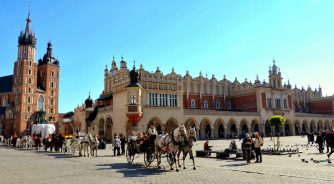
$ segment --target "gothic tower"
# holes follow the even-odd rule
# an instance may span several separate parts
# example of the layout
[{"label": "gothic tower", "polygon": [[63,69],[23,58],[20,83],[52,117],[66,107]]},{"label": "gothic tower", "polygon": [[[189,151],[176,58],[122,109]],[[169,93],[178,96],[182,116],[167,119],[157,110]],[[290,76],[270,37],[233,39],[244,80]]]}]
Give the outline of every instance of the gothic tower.
[{"label": "gothic tower", "polygon": [[13,89],[12,87],[14,106],[14,120],[13,124],[14,128],[17,134],[21,134],[27,127],[28,120],[31,116],[36,108],[36,99],[37,75],[37,66],[35,62],[35,58],[36,40],[35,34],[31,30],[30,25],[31,21],[29,12],[26,22],[26,27],[24,33],[22,30],[18,38],[18,51],[17,60],[14,64],[13,81]]},{"label": "gothic tower", "polygon": [[44,107],[43,109],[46,113],[46,117],[49,122],[53,123],[57,121],[58,107],[58,103],[59,81],[59,61],[53,56],[52,49],[52,45],[49,41],[47,45],[47,50],[42,59],[39,59],[38,64],[38,80],[37,87],[40,94],[38,98],[38,110]]}]

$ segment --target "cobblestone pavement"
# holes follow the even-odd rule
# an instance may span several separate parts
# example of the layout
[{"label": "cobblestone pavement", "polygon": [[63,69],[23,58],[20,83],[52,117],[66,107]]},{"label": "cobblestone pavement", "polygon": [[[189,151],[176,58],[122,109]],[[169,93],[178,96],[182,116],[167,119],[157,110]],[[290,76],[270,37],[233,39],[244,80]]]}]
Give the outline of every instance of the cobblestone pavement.
[{"label": "cobblestone pavement", "polygon": [[[233,159],[199,158],[195,158],[196,162],[197,170],[192,170],[192,163],[187,157],[186,164],[188,169],[178,172],[169,170],[166,159],[163,159],[163,167],[159,171],[155,166],[157,162],[154,162],[152,167],[147,168],[143,166],[143,155],[136,156],[133,164],[128,164],[124,156],[119,156],[113,157],[110,145],[108,145],[106,150],[98,150],[99,157],[74,157],[67,155],[38,151],[34,151],[14,149],[0,144],[0,184],[16,184],[25,183],[29,184],[46,183],[50,184],[57,183],[97,183],[101,184],[108,183],[120,183],[124,184],[129,183],[133,184],[138,183],[180,183],[184,184],[191,183],[295,183],[334,183],[334,164],[328,164],[326,154],[319,154],[314,146],[300,148],[303,153],[299,155],[286,156],[275,156],[263,155],[263,163],[259,164],[254,163],[248,164],[241,160],[237,159]],[[306,138],[296,137],[285,137],[280,139],[284,148],[294,144],[302,144],[306,142]],[[219,150],[227,147],[229,141],[225,140],[210,141],[214,149]],[[203,141],[196,142],[194,150],[202,149]],[[272,147],[273,142],[265,138],[265,146]],[[309,160],[309,163],[302,162],[301,159]],[[321,163],[314,163],[311,159],[319,161]],[[236,140],[239,146],[240,142]]]}]

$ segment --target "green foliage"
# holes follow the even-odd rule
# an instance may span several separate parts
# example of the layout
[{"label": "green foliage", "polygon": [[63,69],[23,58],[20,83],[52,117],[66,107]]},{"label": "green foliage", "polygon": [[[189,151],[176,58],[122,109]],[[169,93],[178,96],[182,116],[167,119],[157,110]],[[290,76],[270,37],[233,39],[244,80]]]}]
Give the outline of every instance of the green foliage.
[{"label": "green foliage", "polygon": [[285,122],[285,118],[283,116],[277,115],[275,115],[271,117],[269,121],[270,121],[271,126],[284,126]]}]

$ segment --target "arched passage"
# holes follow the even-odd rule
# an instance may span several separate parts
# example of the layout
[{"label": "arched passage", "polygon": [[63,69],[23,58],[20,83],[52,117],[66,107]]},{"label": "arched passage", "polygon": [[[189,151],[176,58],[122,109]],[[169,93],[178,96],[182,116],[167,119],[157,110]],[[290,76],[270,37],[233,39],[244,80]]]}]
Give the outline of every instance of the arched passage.
[{"label": "arched passage", "polygon": [[272,128],[270,123],[268,119],[265,124],[265,133],[267,137],[272,136]]},{"label": "arched passage", "polygon": [[286,120],[284,127],[284,132],[285,136],[289,136],[293,135],[293,131],[292,122],[290,120]]},{"label": "arched passage", "polygon": [[155,126],[158,133],[158,134],[162,134],[164,132],[165,128],[162,123],[160,119],[156,117],[153,117],[149,122],[147,125],[146,132],[152,123],[153,125],[154,123],[154,127]]},{"label": "arched passage", "polygon": [[302,124],[302,134],[305,134],[309,132],[309,128],[307,120],[304,120]]},{"label": "arched passage", "polygon": [[112,129],[113,123],[111,117],[108,117],[106,121],[106,133],[105,131],[106,140],[109,142],[111,142],[112,138]]},{"label": "arched passage", "polygon": [[211,139],[212,135],[211,128],[211,123],[209,119],[206,118],[202,120],[200,124],[200,137],[203,139]]},{"label": "arched passage", "polygon": [[227,128],[229,134],[228,137],[231,138],[236,138],[238,135],[237,127],[236,125],[236,121],[233,119],[231,119],[228,121]]},{"label": "arched passage", "polygon": [[171,118],[166,122],[165,129],[166,133],[171,134],[179,125],[179,124],[175,118]]},{"label": "arched passage", "polygon": [[315,120],[312,120],[310,124],[310,133],[314,133],[317,132],[317,126]]},{"label": "arched passage", "polygon": [[324,122],[321,120],[319,120],[318,123],[318,133],[320,131],[324,131]]},{"label": "arched passage", "polygon": [[301,131],[300,122],[297,120],[295,120],[295,135],[300,135]]},{"label": "arched passage", "polygon": [[326,131],[329,131],[330,129],[330,125],[329,120],[326,120],[325,123],[325,127],[324,127]]},{"label": "arched passage", "polygon": [[100,119],[98,127],[98,134],[100,138],[104,138],[105,137],[105,133],[104,124],[105,124],[104,119]]},{"label": "arched passage", "polygon": [[247,120],[243,119],[240,123],[240,128],[241,136],[244,137],[246,133],[249,133],[248,124]]},{"label": "arched passage", "polygon": [[251,125],[251,132],[261,132],[260,128],[260,124],[258,120],[257,119],[253,119],[255,120],[252,120]]},{"label": "arched passage", "polygon": [[216,120],[214,126],[214,134],[215,138],[221,138],[219,139],[225,138],[225,128],[224,121],[220,118]]}]

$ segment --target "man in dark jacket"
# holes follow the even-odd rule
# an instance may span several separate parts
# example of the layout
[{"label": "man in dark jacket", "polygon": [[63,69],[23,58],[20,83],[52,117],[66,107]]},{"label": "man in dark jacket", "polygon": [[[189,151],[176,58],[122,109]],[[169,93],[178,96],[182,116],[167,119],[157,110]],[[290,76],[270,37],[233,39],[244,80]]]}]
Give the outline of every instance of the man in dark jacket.
[{"label": "man in dark jacket", "polygon": [[326,141],[326,146],[327,150],[326,153],[329,153],[330,143],[330,135],[331,135],[330,131],[326,131],[326,133],[324,137],[325,143]]},{"label": "man in dark jacket", "polygon": [[324,140],[320,132],[317,134],[317,137],[315,142],[318,144],[319,152],[319,153],[323,153],[323,146]]},{"label": "man in dark jacket", "polygon": [[331,146],[331,151],[327,156],[329,160],[327,161],[330,163],[331,163],[330,158],[331,155],[334,151],[334,131],[332,130],[329,138],[330,148]]}]

